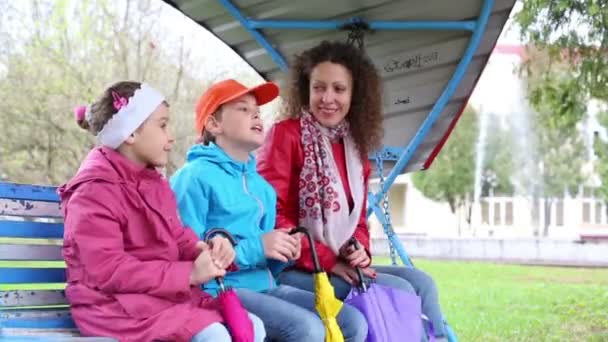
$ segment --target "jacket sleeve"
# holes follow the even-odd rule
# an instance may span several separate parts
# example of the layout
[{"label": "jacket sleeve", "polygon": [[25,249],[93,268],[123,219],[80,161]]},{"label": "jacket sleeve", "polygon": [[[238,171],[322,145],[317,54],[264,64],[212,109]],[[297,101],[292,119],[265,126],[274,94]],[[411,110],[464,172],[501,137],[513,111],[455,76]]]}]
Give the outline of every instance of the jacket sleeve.
[{"label": "jacket sleeve", "polygon": [[177,230],[175,233],[180,253],[180,260],[194,261],[200,254],[200,250],[196,247],[196,243],[200,240],[199,239],[194,231],[188,227],[177,227],[173,229]]},{"label": "jacket sleeve", "polygon": [[[273,187],[277,193],[277,228],[292,228],[298,226],[299,198],[299,179],[302,154],[300,139],[295,133],[290,131],[287,125],[275,124],[268,134],[264,145],[259,152],[257,157],[258,163],[258,171]],[[337,257],[330,248],[319,242],[314,242],[321,266],[324,270],[331,271],[337,262]],[[303,236],[301,256],[296,263],[296,267],[312,272],[314,270],[310,246],[307,239]]]},{"label": "jacket sleeve", "polygon": [[[314,247],[316,251],[319,258],[319,262],[321,267],[323,271],[331,271],[334,267],[338,261],[338,256],[328,247],[322,243],[314,240]],[[314,272],[314,265],[312,257],[312,251],[309,242],[307,238],[303,236],[301,244],[302,247],[301,252],[301,257],[297,260],[296,265],[297,268],[310,272]]]},{"label": "jacket sleeve", "polygon": [[276,215],[276,227],[283,228],[292,228],[297,226],[298,220],[298,187],[297,179],[299,175],[297,155],[300,148],[298,139],[291,134],[286,130],[284,125],[276,124],[271,129],[266,138],[265,143],[257,155],[257,165],[258,171],[272,186],[276,192],[277,196]]},{"label": "jacket sleeve", "polygon": [[[273,188],[269,184],[268,189],[265,197],[266,199],[265,208],[267,208],[261,222],[261,225],[264,232],[268,232],[275,228],[276,220],[276,193]],[[267,266],[271,272],[275,277],[286,268],[290,266],[295,263],[293,261],[283,262],[278,260],[267,258]]]},{"label": "jacket sleeve", "polygon": [[360,218],[357,226],[353,236],[363,247],[367,253],[370,259],[370,265],[372,256],[370,246],[370,235],[368,223],[367,218],[367,203],[368,185],[369,179],[371,172],[371,167],[368,159],[364,159],[364,192],[365,196],[364,199]]},{"label": "jacket sleeve", "polygon": [[89,278],[105,293],[144,293],[155,296],[170,299],[188,293],[190,288],[189,279],[193,266],[192,261],[179,261],[175,262],[160,260],[142,261],[126,252],[124,248],[124,239],[121,227],[121,220],[116,207],[116,202],[110,202],[102,200],[109,198],[120,198],[119,194],[110,186],[100,183],[94,183],[76,191],[67,204],[65,222],[66,230],[72,237],[78,247],[80,261],[88,272]]},{"label": "jacket sleeve", "polygon": [[199,239],[196,233],[190,227],[183,227],[182,222],[179,218],[179,210],[178,212],[175,196],[167,181],[166,183],[168,196],[170,196],[170,208],[176,212],[172,212],[168,215],[173,215],[176,219],[174,222],[172,219],[172,226],[171,224],[172,234],[177,242],[180,254],[180,260],[193,261],[197,258],[201,251],[196,246]]},{"label": "jacket sleeve", "polygon": [[[207,218],[212,197],[211,189],[194,174],[191,170],[183,169],[180,173],[175,175],[171,180],[171,185],[175,194],[181,219],[185,225],[192,228],[199,238],[208,230],[215,227],[209,227],[207,223]],[[261,234],[255,238],[243,239],[238,240],[235,249],[235,263],[239,270],[254,268],[266,265],[266,261],[262,241]]]}]

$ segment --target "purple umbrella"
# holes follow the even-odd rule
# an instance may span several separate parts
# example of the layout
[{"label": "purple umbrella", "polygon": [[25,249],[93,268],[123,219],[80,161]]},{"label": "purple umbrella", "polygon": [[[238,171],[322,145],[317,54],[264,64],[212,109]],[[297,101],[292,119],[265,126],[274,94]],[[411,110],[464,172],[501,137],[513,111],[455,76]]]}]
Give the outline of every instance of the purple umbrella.
[{"label": "purple umbrella", "polygon": [[[217,298],[220,305],[220,310],[234,342],[254,342],[254,331],[253,324],[250,319],[247,311],[245,310],[236,293],[232,288],[224,286],[223,277],[217,277],[216,279],[219,289]],[[229,232],[224,229],[219,228],[215,228],[208,231],[205,235],[203,240],[208,241],[213,235],[218,234],[222,235],[228,239],[234,247],[236,242]]]},{"label": "purple umbrella", "polygon": [[[397,289],[384,286],[374,283],[367,284],[359,267],[355,268],[359,279],[359,285],[353,288],[344,302],[355,307],[366,317],[368,324],[367,342],[420,341],[422,336],[421,313],[421,299],[416,295]],[[357,241],[353,239],[349,242],[359,249]]]}]

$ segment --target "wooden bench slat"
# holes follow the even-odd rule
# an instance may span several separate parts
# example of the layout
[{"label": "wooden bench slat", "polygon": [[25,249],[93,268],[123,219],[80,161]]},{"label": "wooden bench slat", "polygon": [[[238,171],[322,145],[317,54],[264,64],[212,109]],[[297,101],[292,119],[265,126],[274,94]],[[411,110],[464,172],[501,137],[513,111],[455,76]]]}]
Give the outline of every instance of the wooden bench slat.
[{"label": "wooden bench slat", "polygon": [[62,283],[66,282],[65,268],[0,268],[0,283],[5,284],[39,283]]},{"label": "wooden bench slat", "polygon": [[[16,267],[0,267],[0,284],[29,284],[33,289],[37,284],[54,283],[65,283],[65,268],[55,268],[54,260],[63,260],[60,245],[63,234],[62,216],[56,187],[9,183],[0,183],[0,245],[0,260],[14,262]],[[0,342],[17,341],[80,342],[116,342],[115,339],[100,337],[81,337],[71,317],[64,290],[0,290]],[[30,267],[29,261],[37,261],[41,264],[34,263],[37,267]],[[40,308],[43,306],[55,306],[52,308]]]},{"label": "wooden bench slat", "polygon": [[70,317],[56,317],[34,318],[22,318],[17,317],[13,318],[4,319],[0,320],[3,328],[26,329],[76,329],[75,323],[73,321]]},{"label": "wooden bench slat", "polygon": [[44,245],[22,244],[0,244],[0,260],[34,260],[41,261],[64,260],[61,251],[62,246],[54,245]]},{"label": "wooden bench slat", "polygon": [[0,198],[23,200],[31,200],[51,202],[58,202],[59,198],[55,187],[51,186],[46,186],[25,184],[9,183],[0,183]]},{"label": "wooden bench slat", "polygon": [[0,216],[36,217],[37,218],[62,218],[62,214],[60,208],[60,204],[57,202],[44,202],[28,200],[0,199]]},{"label": "wooden bench slat", "polygon": [[13,290],[11,291],[0,291],[0,307],[36,306],[57,305],[69,304],[65,296],[65,292],[62,290]]},{"label": "wooden bench slat", "polygon": [[74,329],[76,328],[71,316],[69,309],[27,309],[5,310],[0,311],[0,326],[7,328],[28,328],[51,329]]},{"label": "wooden bench slat", "polygon": [[109,342],[117,340],[105,337],[79,337],[79,333],[71,317],[69,309],[22,309],[20,310],[14,310],[0,311],[0,342],[9,341],[32,341],[32,338],[37,338],[37,340],[63,342],[73,341],[82,342]]},{"label": "wooden bench slat", "polygon": [[63,238],[63,223],[32,222],[30,221],[4,221],[0,220],[0,237],[25,238],[52,238],[59,239]]},{"label": "wooden bench slat", "polygon": [[79,332],[75,329],[26,329],[4,329],[0,328],[0,342],[38,342],[42,341],[47,342],[118,342],[114,339],[105,337],[79,337]]}]

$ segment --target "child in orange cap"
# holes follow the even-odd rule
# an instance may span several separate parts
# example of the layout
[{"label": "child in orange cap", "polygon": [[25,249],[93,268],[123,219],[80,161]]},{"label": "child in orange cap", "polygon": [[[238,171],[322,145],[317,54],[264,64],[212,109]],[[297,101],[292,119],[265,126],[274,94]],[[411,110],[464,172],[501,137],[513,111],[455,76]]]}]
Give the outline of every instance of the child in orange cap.
[{"label": "child in orange cap", "polygon": [[[200,136],[200,143],[192,147],[187,155],[187,163],[171,178],[171,185],[176,195],[181,219],[200,236],[212,228],[221,227],[229,231],[237,241],[235,248],[238,271],[225,274],[224,285],[235,288],[246,309],[261,318],[265,325],[268,338],[273,340],[306,342],[324,341],[324,327],[314,308],[314,293],[283,285],[278,285],[274,277],[277,273],[300,256],[300,238],[288,234],[285,230],[275,229],[276,207],[276,191],[256,172],[256,163],[252,152],[264,143],[264,130],[258,107],[267,103],[278,97],[279,89],[274,83],[268,82],[249,89],[235,80],[230,79],[215,84],[202,95],[197,103],[195,127]],[[352,307],[345,305],[337,319],[348,341],[363,341],[367,333],[366,322],[362,315]],[[214,281],[203,284],[203,289],[213,294],[217,293],[218,287]]]}]

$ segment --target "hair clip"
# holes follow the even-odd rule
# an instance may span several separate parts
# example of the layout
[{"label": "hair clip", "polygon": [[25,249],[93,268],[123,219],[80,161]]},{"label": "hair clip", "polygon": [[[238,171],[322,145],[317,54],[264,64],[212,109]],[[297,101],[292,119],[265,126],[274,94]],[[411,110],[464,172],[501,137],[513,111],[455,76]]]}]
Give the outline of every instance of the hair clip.
[{"label": "hair clip", "polygon": [[128,102],[126,98],[119,95],[116,91],[112,91],[111,93],[114,100],[113,103],[114,108],[118,111],[122,108],[128,104]]}]

